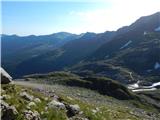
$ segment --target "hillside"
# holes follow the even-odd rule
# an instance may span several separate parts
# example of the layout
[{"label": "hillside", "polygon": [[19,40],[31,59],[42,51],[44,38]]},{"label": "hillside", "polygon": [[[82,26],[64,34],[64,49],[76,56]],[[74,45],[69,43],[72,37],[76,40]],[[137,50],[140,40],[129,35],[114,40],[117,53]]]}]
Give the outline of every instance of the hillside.
[{"label": "hillside", "polygon": [[45,35],[37,36],[33,35],[27,36],[23,36],[23,37],[15,35],[1,35],[2,56],[2,66],[10,72],[13,77],[20,76],[14,73],[17,66],[18,65],[22,62],[29,59],[33,58],[50,51],[58,48],[62,46],[67,42],[75,39],[79,37],[79,36],[74,34],[63,32],[59,32],[61,33],[57,33],[49,35]]},{"label": "hillside", "polygon": [[[10,83],[1,84],[1,116],[2,120],[35,120],[33,119],[39,120],[43,119],[52,120],[98,120],[102,120],[106,119],[108,120],[129,119],[134,120],[145,119],[152,119],[159,120],[160,116],[159,111],[160,106],[158,102],[159,100],[159,90],[151,92],[142,92],[134,93],[121,84],[112,80],[107,78],[97,77],[91,77],[83,78],[75,74],[68,72],[61,71],[63,72],[53,72],[46,74],[40,74],[26,75],[23,79],[19,80],[10,81]],[[2,81],[5,81],[12,78],[2,71],[1,75],[5,75],[3,79],[2,77]]]},{"label": "hillside", "polygon": [[114,80],[108,78],[102,77],[91,77],[93,76],[86,77],[84,78],[72,73],[61,71],[63,72],[54,72],[47,74],[36,74],[25,76],[25,78],[27,81],[31,81],[43,83],[52,84],[58,84],[70,86],[74,86],[86,88],[94,90],[104,95],[106,95],[114,97],[118,99],[136,99],[136,96],[129,91],[126,87],[119,83]]},{"label": "hillside", "polygon": [[[158,120],[159,116],[157,109],[152,106],[148,104],[143,104],[137,101],[121,101],[105,96],[100,95],[97,93],[83,89],[78,88],[74,88],[75,92],[74,93],[73,88],[64,87],[64,86],[53,85],[48,87],[41,84],[30,83],[17,82],[18,85],[2,85],[2,100],[1,104],[3,108],[2,109],[2,119],[19,119],[21,120],[26,119],[28,120],[33,118],[38,120],[42,119],[53,120],[78,120],[76,119],[85,120],[101,120],[106,119],[110,120],[127,119],[135,120],[144,119],[153,119]],[[5,113],[6,109],[10,109],[10,112]],[[88,96],[89,93],[92,96]],[[34,99],[28,99],[32,97]],[[38,88],[41,87],[41,89]]]},{"label": "hillside", "polygon": [[[14,57],[8,58],[2,57],[3,61],[8,61],[8,59],[13,62],[16,61],[16,66],[12,67],[15,69],[14,70],[10,72],[14,74],[12,75],[15,76],[20,77],[27,74],[39,73],[43,73],[50,72],[54,70],[59,70],[64,68],[65,67],[71,66],[79,62],[92,53],[99,47],[104,43],[108,41],[114,36],[114,32],[105,32],[107,33],[100,34],[90,33],[86,33],[75,38],[77,39],[66,42],[65,39],[63,40],[67,43],[61,46],[57,45],[59,43],[59,39],[57,44],[52,43],[47,44],[51,46],[55,45],[56,49],[53,47],[45,46],[45,45],[47,41],[47,39],[44,39],[43,42],[46,42],[42,45],[46,50],[41,49],[38,45],[39,51],[35,51],[30,48],[25,50],[28,54],[29,55],[27,59],[27,56],[23,57],[24,53],[22,54],[15,53],[16,56],[21,58],[20,62],[18,63],[17,64],[17,60],[18,59],[14,60],[15,58]],[[3,63],[2,61],[2,65],[5,65],[3,66],[8,68],[6,68],[9,72],[11,71],[7,69],[14,63]],[[32,56],[33,52],[35,55],[37,52],[37,55],[33,57]],[[32,51],[32,54],[29,53],[29,51]],[[24,49],[20,49],[21,52]],[[4,53],[5,55],[9,56],[11,55],[8,55]],[[11,47],[12,48],[13,48],[12,44]],[[30,67],[28,66],[32,66],[32,68]],[[72,37],[71,37],[72,39],[74,38]],[[24,58],[26,59],[21,59]]]},{"label": "hillside", "polygon": [[149,16],[143,17],[139,19],[134,23],[127,27],[119,29],[116,34],[117,34],[111,41],[103,45],[99,48],[91,55],[86,58],[83,62],[76,65],[71,69],[77,73],[85,73],[85,71],[91,73],[108,77],[115,79],[122,82],[123,83],[131,83],[135,81],[143,81],[154,82],[159,81],[160,71],[159,62],[160,64],[160,33],[157,28],[160,26],[160,14],[159,12]]}]

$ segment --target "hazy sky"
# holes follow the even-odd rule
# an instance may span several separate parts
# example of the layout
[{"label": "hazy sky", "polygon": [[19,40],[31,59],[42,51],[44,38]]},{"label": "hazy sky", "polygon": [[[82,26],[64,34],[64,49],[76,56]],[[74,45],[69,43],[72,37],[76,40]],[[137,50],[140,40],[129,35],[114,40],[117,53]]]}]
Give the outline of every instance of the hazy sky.
[{"label": "hazy sky", "polygon": [[142,16],[149,15],[154,13],[160,11],[160,0],[73,0],[58,0],[30,0],[21,1],[7,0],[3,0],[2,5],[2,31],[1,33],[5,34],[9,34],[28,35],[33,34],[37,35],[44,34],[49,34],[62,31],[70,32],[75,33],[94,32],[98,33],[103,32],[109,30],[115,30],[123,26],[128,25],[134,22],[138,18]]}]

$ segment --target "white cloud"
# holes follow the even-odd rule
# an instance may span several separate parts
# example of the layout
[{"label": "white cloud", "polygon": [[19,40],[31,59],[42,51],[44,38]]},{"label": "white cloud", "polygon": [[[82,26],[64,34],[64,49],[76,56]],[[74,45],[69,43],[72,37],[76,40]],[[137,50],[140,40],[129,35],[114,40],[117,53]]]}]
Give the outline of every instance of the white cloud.
[{"label": "white cloud", "polygon": [[111,7],[107,7],[105,8],[87,11],[74,11],[70,12],[70,15],[73,15],[79,17],[84,24],[85,22],[85,25],[83,25],[76,29],[78,33],[81,30],[85,32],[86,31],[103,32],[107,30],[115,30],[122,26],[129,25],[135,21],[137,19],[142,16],[149,15],[154,13],[160,11],[160,0],[103,0],[104,4],[106,3],[110,3],[111,5]]}]

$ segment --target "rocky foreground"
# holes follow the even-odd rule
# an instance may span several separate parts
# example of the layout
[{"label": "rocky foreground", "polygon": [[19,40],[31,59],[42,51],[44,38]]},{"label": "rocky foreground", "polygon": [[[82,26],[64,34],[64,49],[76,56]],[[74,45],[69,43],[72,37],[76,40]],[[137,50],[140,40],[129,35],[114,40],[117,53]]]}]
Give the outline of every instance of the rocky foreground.
[{"label": "rocky foreground", "polygon": [[[20,120],[18,119],[24,120],[22,119],[31,120],[42,120],[40,119],[47,120],[77,120],[75,119],[84,120],[89,120],[85,115],[78,104],[72,104],[64,100],[58,96],[53,92],[48,91],[49,94],[46,96],[40,93],[44,93],[44,91],[38,92],[35,90],[27,89],[11,84],[13,85],[2,85],[2,87],[1,92],[2,90],[1,102],[2,120]],[[97,112],[98,108],[97,111],[95,108],[94,112]],[[50,94],[51,96],[48,95]]]},{"label": "rocky foreground", "polygon": [[[133,106],[126,102],[126,105],[122,102],[115,100],[112,98],[105,98],[106,102],[107,103],[99,105],[101,104],[95,102],[95,104],[92,104],[93,102],[82,101],[82,99],[76,99],[75,97],[61,95],[56,92],[52,89],[50,89],[46,90],[41,87],[40,88],[32,87],[26,87],[13,84],[5,84],[7,85],[2,85],[1,92],[2,90],[1,101],[1,107],[2,115],[1,113],[2,120],[120,120],[118,119],[127,120],[160,120],[160,115],[155,111],[149,107],[148,108],[150,109],[140,109]],[[81,93],[76,93],[80,95],[81,97]]]},{"label": "rocky foreground", "polygon": [[[15,81],[13,82],[11,77],[3,70],[1,70],[1,76],[3,76],[1,79],[3,84],[1,84],[1,98],[0,96],[1,104],[1,119],[4,120],[160,120],[160,115],[159,110],[160,106],[158,102],[160,99],[157,91],[157,96],[154,92],[154,94],[148,93],[140,95],[145,97],[142,99],[135,94],[133,98],[125,99],[118,99],[113,95],[105,95],[98,91],[88,89],[77,86],[69,86],[65,84],[44,84],[38,76],[38,81]],[[72,82],[71,76],[67,76],[63,74],[58,73],[58,77],[56,74],[52,74],[51,78],[57,79],[63,81],[68,81]],[[109,85],[116,85],[118,90],[114,91],[114,93],[120,91],[124,94],[119,88],[125,88],[116,83]],[[47,78],[42,77],[44,81]],[[109,79],[105,82],[111,82]],[[130,92],[129,95],[133,95]],[[127,89],[123,89],[126,91],[127,91]],[[154,100],[150,98],[154,98]]]}]

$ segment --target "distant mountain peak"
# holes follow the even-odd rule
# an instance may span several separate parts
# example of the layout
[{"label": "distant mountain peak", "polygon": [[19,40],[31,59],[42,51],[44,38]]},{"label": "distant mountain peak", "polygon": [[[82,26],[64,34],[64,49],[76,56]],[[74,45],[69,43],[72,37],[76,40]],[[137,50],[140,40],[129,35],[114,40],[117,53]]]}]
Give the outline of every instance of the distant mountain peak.
[{"label": "distant mountain peak", "polygon": [[53,33],[52,35],[57,38],[62,39],[64,39],[68,37],[75,36],[77,35],[75,34],[74,34],[67,32],[60,32],[56,33]]},{"label": "distant mountain peak", "polygon": [[96,33],[91,32],[87,32],[83,34],[82,38],[91,38],[96,36]]}]

